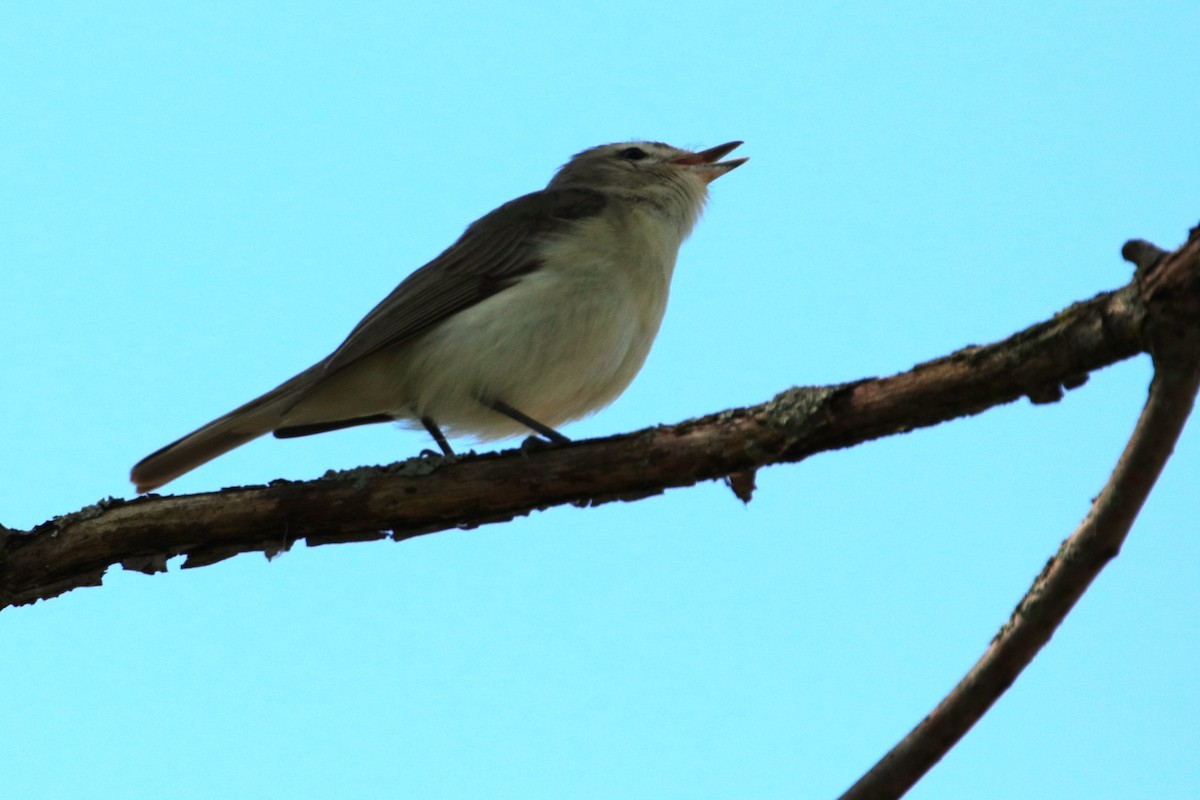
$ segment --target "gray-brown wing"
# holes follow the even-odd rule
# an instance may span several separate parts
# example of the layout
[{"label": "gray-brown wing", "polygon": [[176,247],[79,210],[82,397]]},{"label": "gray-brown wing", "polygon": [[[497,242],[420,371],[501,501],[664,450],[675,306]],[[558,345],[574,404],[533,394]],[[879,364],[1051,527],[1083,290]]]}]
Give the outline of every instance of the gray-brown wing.
[{"label": "gray-brown wing", "polygon": [[358,360],[418,334],[450,316],[512,286],[521,276],[538,269],[537,243],[545,237],[602,211],[607,199],[599,192],[581,189],[539,191],[508,202],[473,223],[451,247],[407,277],[358,324],[342,344],[322,364],[324,372],[339,370]]}]

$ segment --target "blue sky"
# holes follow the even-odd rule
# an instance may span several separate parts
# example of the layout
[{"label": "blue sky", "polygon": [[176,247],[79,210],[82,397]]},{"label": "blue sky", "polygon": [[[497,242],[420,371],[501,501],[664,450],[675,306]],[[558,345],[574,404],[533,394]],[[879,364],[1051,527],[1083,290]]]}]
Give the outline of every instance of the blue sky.
[{"label": "blue sky", "polygon": [[[494,205],[541,186],[573,152],[605,141],[650,138],[696,148],[744,138],[749,164],[714,184],[707,215],[682,251],[665,325],[641,376],[613,407],[566,430],[573,438],[614,433],[765,400],[786,387],[892,373],[969,343],[992,341],[1129,278],[1118,247],[1132,236],[1174,247],[1200,215],[1197,181],[1200,8],[1193,3],[929,4],[523,3],[447,3],[7,3],[0,12],[0,247],[6,446],[0,450],[0,523],[24,528],[108,496],[131,497],[127,469],[142,456],[325,356],[384,294]],[[1102,484],[1133,425],[1151,371],[1141,358],[1102,372],[1056,406],[1014,405],[956,423],[762,472],[748,508],[715,483],[632,504],[550,510],[510,524],[392,543],[326,547],[154,576],[111,572],[102,586],[0,614],[4,786],[13,797],[828,797],[842,791],[927,712],[978,655]],[[916,798],[1193,797],[1200,791],[1198,657],[1200,438],[1192,424],[1124,549],[1045,650],[987,718],[909,796]],[[171,484],[181,494],[395,460],[429,446],[423,435],[377,426],[300,440],[255,442]]]}]

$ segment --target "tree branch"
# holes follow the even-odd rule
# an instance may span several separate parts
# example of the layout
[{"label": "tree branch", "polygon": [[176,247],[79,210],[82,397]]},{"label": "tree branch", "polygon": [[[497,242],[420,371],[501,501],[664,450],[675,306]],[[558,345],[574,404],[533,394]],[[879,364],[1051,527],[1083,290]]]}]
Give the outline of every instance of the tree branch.
[{"label": "tree branch", "polygon": [[980,719],[1038,653],[1105,565],[1118,553],[1136,517],[1166,463],[1192,409],[1200,383],[1200,271],[1195,267],[1200,256],[1200,237],[1194,229],[1191,242],[1170,256],[1145,242],[1129,242],[1122,252],[1140,266],[1135,280],[1148,312],[1145,329],[1156,369],[1148,397],[1134,431],[1115,468],[1082,523],[1061,545],[980,659],[938,706],[852,787],[842,795],[842,800],[875,800],[901,797]]},{"label": "tree branch", "polygon": [[[1051,402],[1085,381],[1087,373],[1147,350],[1146,310],[1138,280],[1069,307],[1050,318],[993,345],[968,347],[894,376],[831,386],[792,388],[765,403],[632,433],[550,447],[443,459],[412,459],[385,467],[360,468],[305,482],[285,482],[186,496],[150,496],[129,501],[111,499],[49,521],[28,532],[0,532],[0,608],[51,597],[81,586],[98,585],[106,569],[115,564],[147,573],[164,571],[168,557],[186,554],[185,567],[204,566],[242,552],[261,551],[273,556],[302,538],[312,545],[391,538],[398,540],[443,529],[473,527],[560,504],[593,505],[614,500],[633,500],[707,480],[735,475],[734,488],[747,497],[755,469],[969,415],[1026,396],[1035,402]],[[1194,252],[1186,263],[1197,272]]]}]

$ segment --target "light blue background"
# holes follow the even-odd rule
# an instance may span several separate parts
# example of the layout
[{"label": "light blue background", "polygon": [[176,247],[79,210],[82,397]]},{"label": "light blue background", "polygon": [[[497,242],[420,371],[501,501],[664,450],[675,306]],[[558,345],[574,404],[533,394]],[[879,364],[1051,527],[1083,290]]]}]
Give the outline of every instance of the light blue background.
[{"label": "light blue background", "polygon": [[[376,301],[490,207],[543,184],[573,152],[606,141],[649,137],[696,148],[742,138],[751,163],[714,184],[709,211],[681,256],[669,314],[643,374],[612,408],[565,431],[575,437],[609,434],[765,400],[786,387],[891,373],[964,345],[995,340],[1130,277],[1118,247],[1131,236],[1174,247],[1200,218],[1199,7],[1194,2],[1124,3],[621,3],[6,3],[0,10],[0,317],[4,322],[0,523],[26,528],[109,495],[131,497],[126,472],[138,458],[325,356]],[[550,510],[510,524],[392,543],[324,547],[157,576],[110,572],[103,586],[0,614],[0,780],[6,797],[816,798],[837,795],[912,726],[970,666],[1102,484],[1133,425],[1151,371],[1144,357],[1101,372],[1053,407],[1018,403],[979,417],[762,472],[748,508],[715,483],[632,504]],[[1122,552],[1038,659],[979,726],[910,794],[915,798],[1186,798],[1200,794],[1198,436],[1193,423]],[[169,486],[180,494],[400,459],[429,445],[424,436],[379,426],[302,440],[254,442]]]}]

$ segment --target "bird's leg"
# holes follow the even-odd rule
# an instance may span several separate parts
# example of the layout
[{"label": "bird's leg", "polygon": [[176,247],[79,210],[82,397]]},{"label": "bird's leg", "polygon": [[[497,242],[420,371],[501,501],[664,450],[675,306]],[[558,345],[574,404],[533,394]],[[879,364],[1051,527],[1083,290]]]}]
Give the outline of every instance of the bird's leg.
[{"label": "bird's leg", "polygon": [[420,418],[422,424],[441,449],[443,454],[448,457],[456,455],[441,430],[431,417],[424,416]]},{"label": "bird's leg", "polygon": [[570,442],[570,439],[552,428],[532,418],[498,399],[481,398],[481,402],[486,406],[499,413],[504,415],[536,432],[552,442],[560,444]]}]

